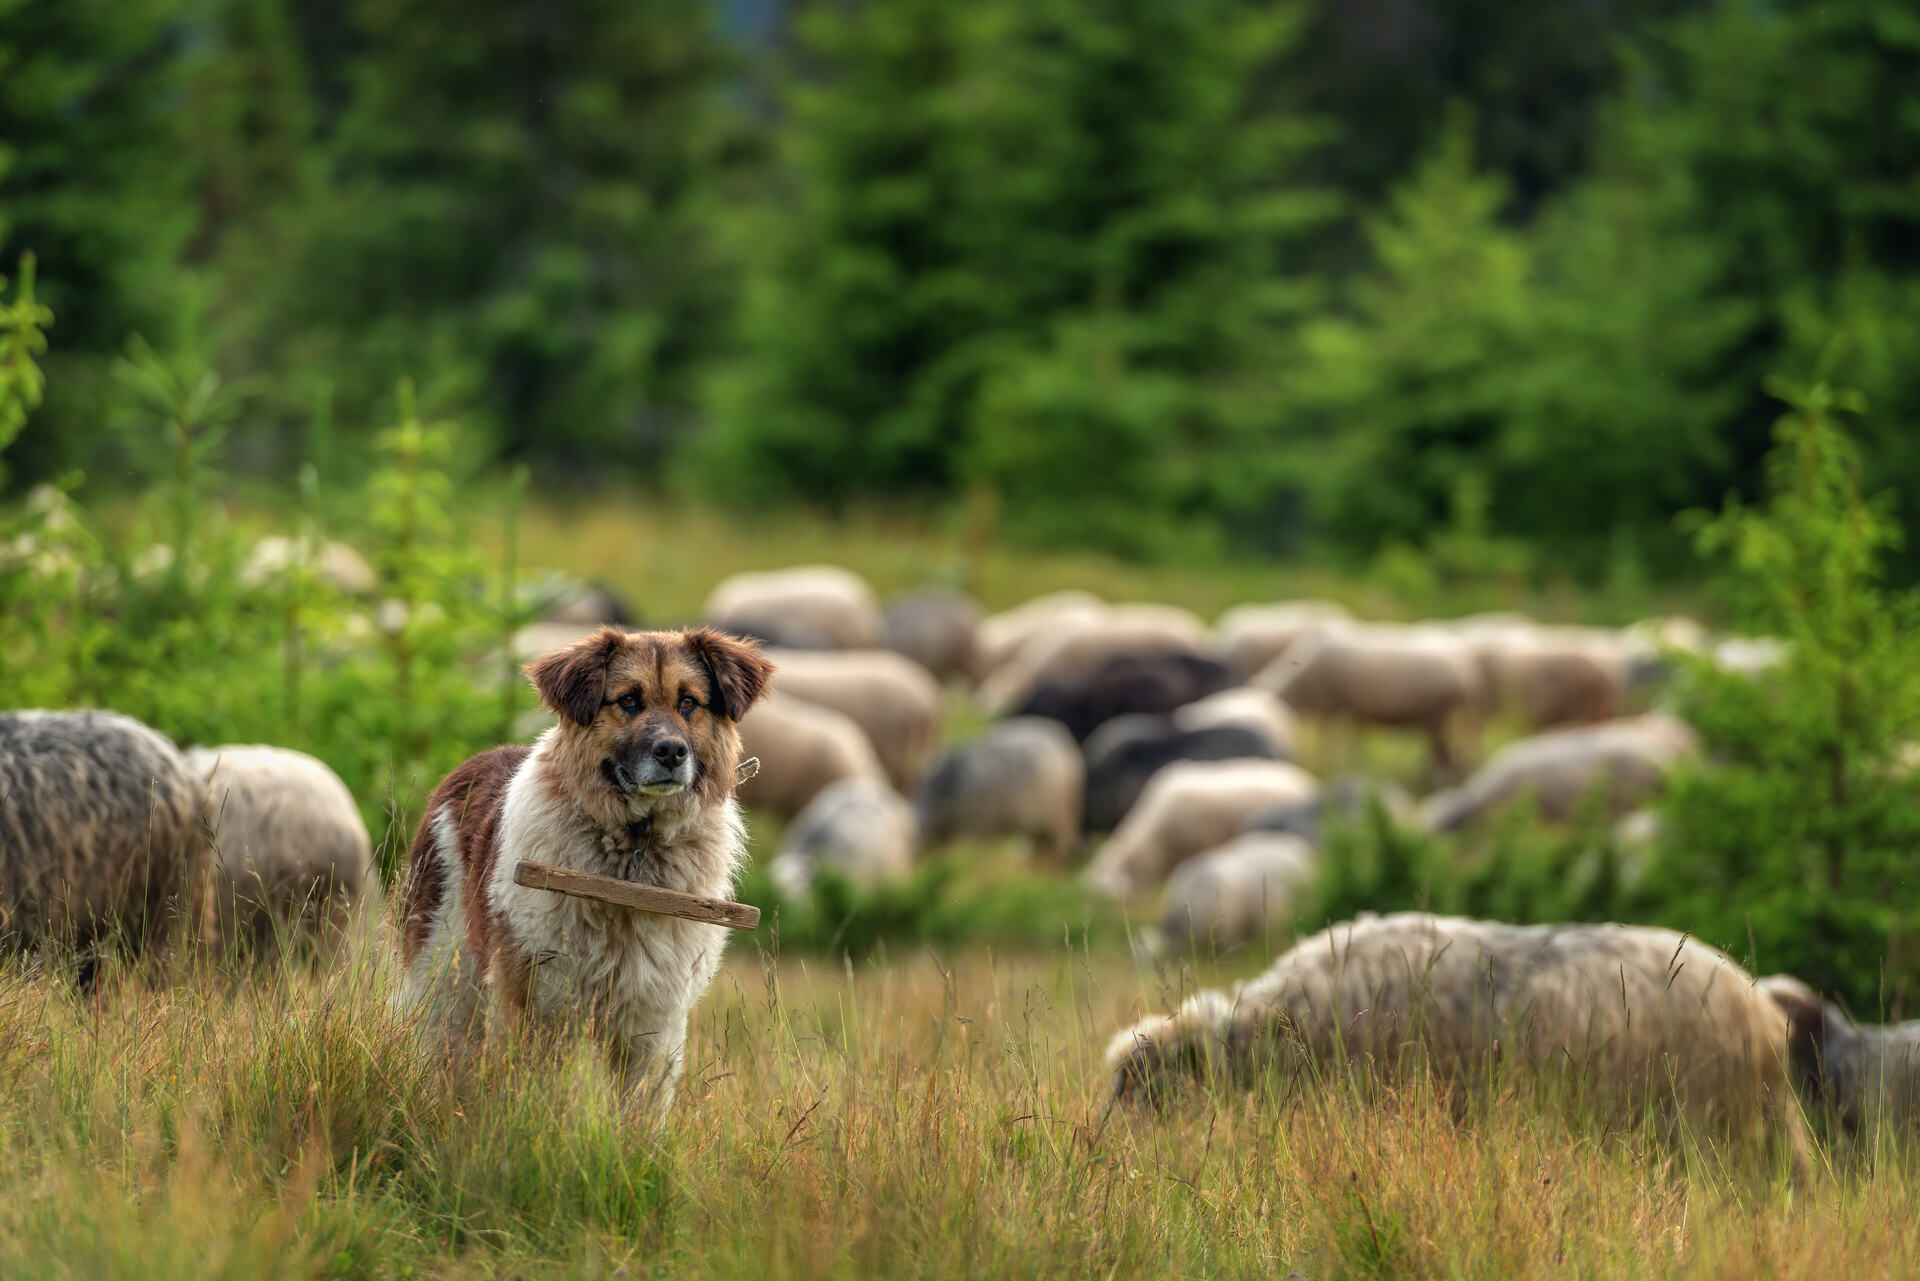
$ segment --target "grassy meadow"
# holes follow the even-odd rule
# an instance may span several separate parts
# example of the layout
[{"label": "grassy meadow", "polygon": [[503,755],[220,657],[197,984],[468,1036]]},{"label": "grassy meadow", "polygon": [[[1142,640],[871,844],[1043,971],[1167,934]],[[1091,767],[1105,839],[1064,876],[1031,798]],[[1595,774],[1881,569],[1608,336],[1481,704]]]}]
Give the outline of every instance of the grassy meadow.
[{"label": "grassy meadow", "polygon": [[0,1094],[6,1155],[0,1170],[0,1273],[18,1278],[467,1277],[1445,1276],[1792,1277],[1900,1275],[1920,1246],[1920,1162],[1904,1143],[1825,1151],[1814,1178],[1798,1188],[1765,1159],[1715,1152],[1651,1127],[1609,1131],[1561,1107],[1533,1108],[1518,1084],[1461,1107],[1420,1082],[1381,1092],[1342,1086],[1294,1098],[1191,1099],[1164,1115],[1104,1110],[1099,1053],[1114,1029],[1197,977],[1138,968],[1113,951],[1072,947],[1008,954],[911,949],[869,964],[771,956],[746,942],[699,1010],[682,1098],[659,1128],[621,1116],[591,1064],[509,1045],[458,1077],[423,1067],[383,1002],[389,976],[380,963],[322,977],[294,972],[238,983],[205,973],[160,989],[130,977],[81,1002],[60,982],[11,969],[0,982]]},{"label": "grassy meadow", "polygon": [[[78,1278],[422,1277],[1285,1276],[1801,1276],[1897,1274],[1919,1247],[1920,1151],[1904,1138],[1831,1139],[1800,1186],[1771,1155],[1721,1151],[1650,1121],[1621,1130],[1515,1080],[1463,1101],[1425,1083],[1187,1099],[1164,1113],[1107,1110],[1102,1051],[1117,1029],[1193,989],[1255,973],[1291,938],[1277,935],[1206,961],[1154,965],[1130,946],[1155,904],[1089,905],[1073,878],[1031,866],[1016,842],[964,845],[925,860],[905,882],[856,893],[824,881],[812,904],[782,903],[756,870],[740,892],[769,911],[699,1007],[682,1097],[659,1126],[622,1114],[590,1056],[508,1043],[457,1075],[424,1062],[387,1009],[392,972],[383,942],[324,974],[293,966],[234,975],[189,967],[163,981],[121,968],[94,996],[76,996],[57,964],[12,961],[0,975],[0,1276]],[[436,543],[397,544],[394,521],[336,512],[327,531],[374,554],[385,594],[438,604],[441,615],[371,642],[335,623],[354,603],[221,594],[220,578],[182,580],[220,611],[166,623],[183,667],[163,670],[125,635],[132,606],[113,596],[40,597],[21,652],[57,655],[82,625],[115,629],[73,700],[127,703],[176,737],[276,738],[282,688],[310,749],[352,777],[378,843],[406,842],[441,753],[470,750],[533,703],[524,687],[501,705],[495,639],[512,620],[470,615],[470,582],[553,567],[607,583],[655,623],[693,618],[712,583],[733,570],[823,560],[861,571],[881,593],[934,581],[964,585],[994,609],[1064,585],[1213,612],[1236,601],[1325,594],[1378,617],[1522,607],[1546,618],[1613,619],[1698,603],[1475,582],[1428,603],[1369,577],[1229,560],[1140,566],[1093,555],[1018,552],[967,533],[870,513],[835,523],[787,511],[748,521],[648,499],[528,497],[512,522],[489,494],[445,501]],[[1422,748],[1402,733],[1322,734],[1304,727],[1307,767],[1422,783]],[[195,513],[214,564],[273,527],[260,508],[208,503]],[[1522,841],[1480,878],[1503,885],[1559,875]],[[778,821],[754,815],[753,852],[763,863],[778,841]],[[957,738],[982,722],[956,690],[946,732]],[[131,548],[145,536],[137,514],[97,519]],[[1576,832],[1551,857],[1581,853]]]}]

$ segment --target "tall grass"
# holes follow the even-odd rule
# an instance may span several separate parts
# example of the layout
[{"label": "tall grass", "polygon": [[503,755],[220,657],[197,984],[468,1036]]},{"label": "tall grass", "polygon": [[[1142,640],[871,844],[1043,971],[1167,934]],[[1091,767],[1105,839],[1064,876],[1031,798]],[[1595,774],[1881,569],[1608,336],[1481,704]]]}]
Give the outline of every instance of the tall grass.
[{"label": "tall grass", "polygon": [[388,1011],[382,964],[320,976],[294,970],[244,983],[203,971],[161,990],[126,975],[86,1001],[17,964],[0,977],[0,1275],[24,1277],[743,1276],[1513,1276],[1547,1271],[1618,1277],[1897,1274],[1920,1245],[1920,1164],[1904,1139],[1862,1145],[1794,1189],[1771,1169],[1631,1127],[1607,1129],[1512,1088],[1469,1110],[1419,1080],[1382,1090],[1334,1084],[1293,1097],[1192,1098],[1164,1113],[1106,1110],[1099,1050],[1121,1022],[1180,995],[1104,950],[998,955],[977,949],[946,957],[920,951],[877,966],[737,955],[696,1016],[683,1097],[660,1128],[626,1115],[584,1052],[497,1044],[459,1077],[426,1067]]}]

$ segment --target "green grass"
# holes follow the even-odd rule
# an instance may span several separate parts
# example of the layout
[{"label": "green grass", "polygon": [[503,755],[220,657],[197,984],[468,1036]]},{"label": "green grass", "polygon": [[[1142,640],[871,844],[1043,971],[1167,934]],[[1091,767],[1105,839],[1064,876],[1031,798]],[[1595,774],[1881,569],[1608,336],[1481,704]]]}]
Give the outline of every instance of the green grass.
[{"label": "green grass", "polygon": [[237,985],[203,973],[160,990],[123,980],[89,1003],[16,968],[0,975],[0,1274],[20,1278],[509,1277],[1398,1276],[1867,1276],[1904,1272],[1920,1243],[1916,1150],[1893,1139],[1823,1157],[1811,1182],[1795,1189],[1773,1164],[1630,1127],[1609,1129],[1511,1088],[1464,1112],[1421,1081],[1383,1091],[1336,1085],[1285,1101],[1257,1095],[1188,1100],[1164,1114],[1106,1111],[1099,1051],[1117,1026],[1174,998],[1193,977],[1139,970],[1108,949],[899,951],[884,964],[736,957],[697,1013],[683,1097],[659,1129],[623,1115],[588,1057],[497,1045],[461,1079],[424,1068],[386,1010],[384,974],[265,978]]},{"label": "green grass", "polygon": [[[991,609],[1004,609],[1045,592],[1069,587],[1089,590],[1112,601],[1149,600],[1181,605],[1209,619],[1230,604],[1312,596],[1337,599],[1367,617],[1408,618],[1418,613],[1404,593],[1364,575],[1317,563],[1282,563],[1254,558],[1143,565],[1103,555],[1018,546],[931,523],[919,514],[855,511],[836,521],[793,509],[741,515],[632,492],[600,496],[585,504],[554,494],[530,496],[520,526],[522,565],[558,567],[609,583],[629,595],[650,622],[694,619],[711,586],[731,573],[816,562],[842,565],[864,576],[880,594],[935,583],[964,587]],[[1548,619],[1623,623],[1647,613],[1698,610],[1698,593],[1690,589],[1632,590],[1613,597],[1557,579],[1541,587],[1517,581],[1456,584],[1442,598],[1423,602],[1436,615],[1490,609],[1526,609]],[[500,528],[480,520],[473,533],[490,552],[498,547]]]}]

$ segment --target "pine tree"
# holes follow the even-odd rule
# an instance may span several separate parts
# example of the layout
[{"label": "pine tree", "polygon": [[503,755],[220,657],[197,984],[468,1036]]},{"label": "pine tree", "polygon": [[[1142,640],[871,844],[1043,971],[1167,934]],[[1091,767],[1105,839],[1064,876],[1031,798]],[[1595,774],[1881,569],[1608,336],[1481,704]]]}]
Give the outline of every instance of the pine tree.
[{"label": "pine tree", "polygon": [[37,256],[40,296],[60,318],[58,342],[48,358],[49,384],[45,407],[11,453],[17,475],[33,476],[73,457],[80,442],[92,439],[102,410],[97,395],[105,362],[136,329],[159,338],[172,315],[167,287],[182,244],[192,226],[192,209],[179,172],[180,81],[174,52],[182,5],[176,0],[0,0],[0,233],[0,262],[13,263],[24,252]]},{"label": "pine tree", "polygon": [[1028,323],[998,346],[972,427],[970,475],[1001,493],[1014,528],[1050,541],[1088,541],[1142,553],[1169,543],[1264,537],[1282,481],[1270,465],[1276,367],[1285,357],[1288,333],[1315,294],[1296,246],[1327,217],[1331,201],[1297,181],[1303,158],[1322,138],[1311,124],[1273,111],[1255,94],[1260,72],[1284,52],[1293,33],[1292,12],[1226,3],[1090,5],[1060,0],[1024,7],[1011,76],[1023,110],[1008,115],[1004,180],[1012,199],[975,224],[1001,237],[988,247],[1013,266],[1009,284]]},{"label": "pine tree", "polygon": [[1001,492],[1008,521],[1030,536],[1092,540],[1139,551],[1173,529],[1253,507],[1271,490],[1240,457],[1264,421],[1260,390],[1280,324],[1303,299],[1298,268],[1284,275],[1280,247],[1324,213],[1324,201],[1289,190],[1290,168],[1311,131],[1267,116],[1250,96],[1253,70],[1274,54],[1291,28],[1284,19],[1229,3],[1094,5],[1081,0],[955,6],[920,2],[816,10],[804,26],[802,74],[789,83],[783,161],[790,197],[762,228],[740,329],[741,357],[715,391],[715,421],[695,460],[727,490],[798,493],[825,502],[898,491],[948,497],[967,484]]},{"label": "pine tree", "polygon": [[1911,638],[1920,626],[1920,597],[1887,584],[1886,557],[1900,542],[1888,495],[1865,497],[1859,454],[1840,416],[1863,407],[1861,397],[1819,380],[1802,386],[1775,379],[1768,388],[1788,403],[1767,461],[1765,502],[1754,507],[1735,503],[1699,529],[1700,547],[1725,565],[1731,605],[1742,625],[1783,641],[1784,660],[1759,678],[1693,662],[1681,687],[1680,711],[1701,730],[1710,762],[1681,776],[1664,805],[1663,851],[1632,910],[1688,928],[1767,970],[1784,970],[1843,998],[1863,1017],[1899,1014],[1920,980],[1920,955],[1911,947],[1920,907],[1910,861],[1920,834],[1911,745],[1920,734],[1920,678],[1913,667]]},{"label": "pine tree", "polygon": [[704,228],[726,139],[720,77],[727,68],[708,7],[665,1],[596,0],[564,6],[454,0],[368,0],[358,9],[359,52],[348,68],[349,99],[329,147],[329,197],[320,205],[284,329],[313,343],[314,359],[351,372],[341,389],[343,415],[371,405],[402,374],[417,373],[427,402],[471,399],[470,420],[490,422],[509,450],[537,447],[553,456],[615,454],[642,467],[658,457],[692,397],[689,384],[725,283],[714,269]]},{"label": "pine tree", "polygon": [[940,493],[949,487],[979,363],[978,347],[1013,301],[998,291],[1006,276],[978,258],[966,224],[994,184],[994,156],[981,127],[981,114],[994,108],[996,90],[981,57],[1004,25],[1002,4],[954,5],[936,0],[810,8],[800,19],[796,61],[782,77],[776,183],[766,203],[748,212],[735,230],[749,273],[736,324],[737,357],[713,383],[710,424],[689,462],[710,490],[738,499],[781,493],[827,504],[878,491]]}]

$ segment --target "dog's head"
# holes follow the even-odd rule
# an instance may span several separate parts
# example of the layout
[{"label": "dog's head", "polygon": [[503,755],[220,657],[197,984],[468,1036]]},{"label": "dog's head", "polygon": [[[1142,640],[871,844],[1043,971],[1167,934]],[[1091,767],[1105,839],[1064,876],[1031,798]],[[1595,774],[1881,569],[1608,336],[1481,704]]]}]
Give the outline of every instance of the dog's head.
[{"label": "dog's head", "polygon": [[599,783],[626,798],[671,796],[696,789],[714,798],[730,793],[739,752],[738,720],[765,691],[774,667],[752,644],[710,628],[632,633],[609,626],[527,666],[526,670],[544,705],[558,716],[560,741],[581,772],[597,771]]}]

